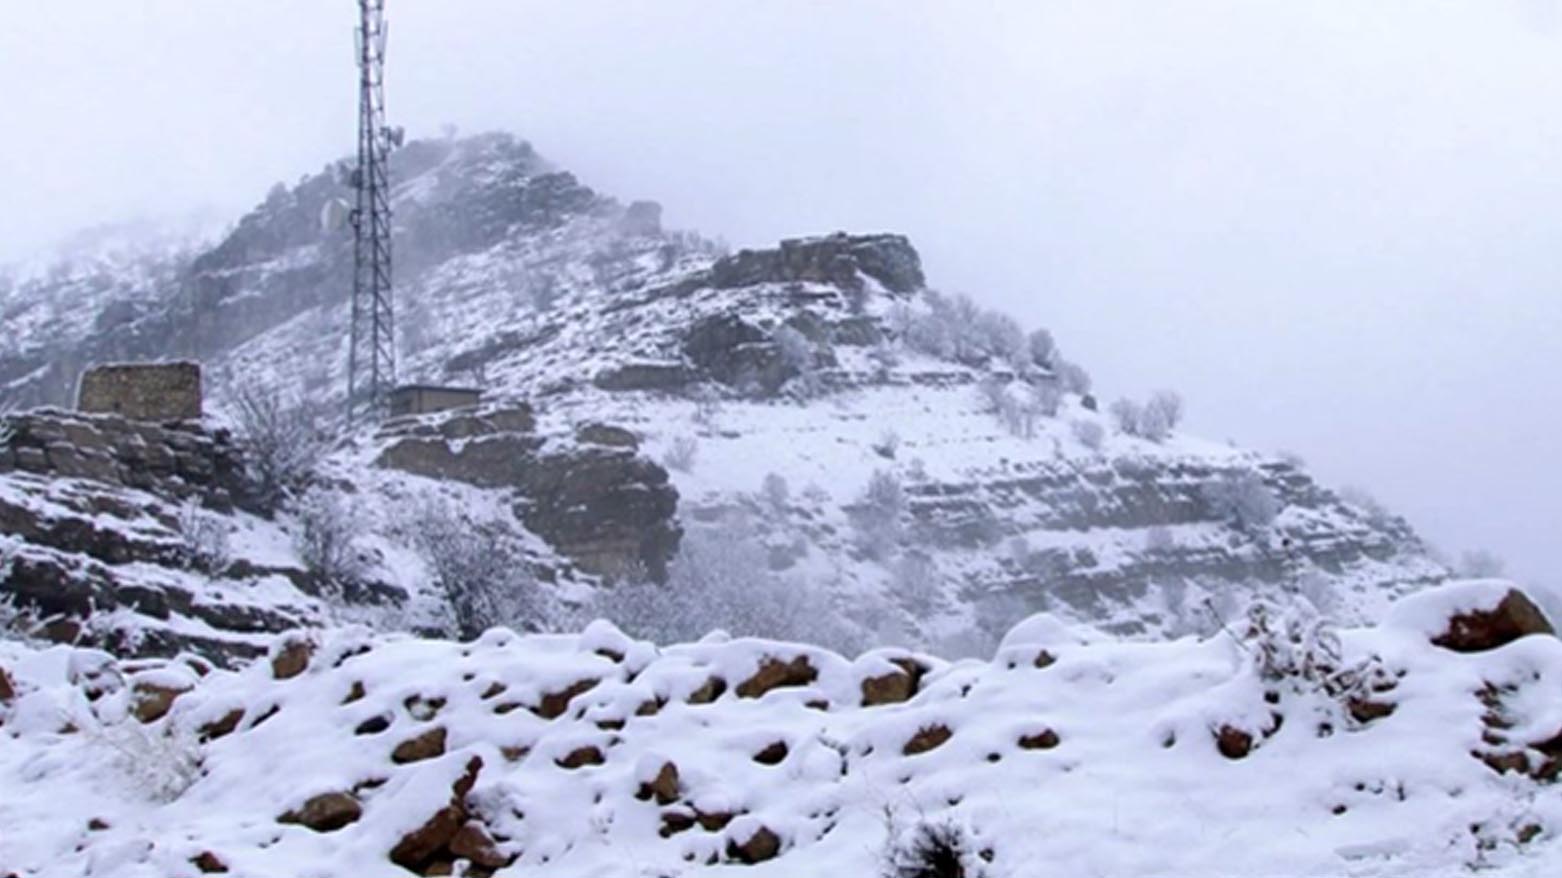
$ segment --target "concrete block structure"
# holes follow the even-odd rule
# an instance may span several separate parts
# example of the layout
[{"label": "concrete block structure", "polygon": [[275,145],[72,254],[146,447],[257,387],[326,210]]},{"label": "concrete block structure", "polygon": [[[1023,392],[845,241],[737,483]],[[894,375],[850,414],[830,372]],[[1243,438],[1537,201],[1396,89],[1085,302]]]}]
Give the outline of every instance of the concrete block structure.
[{"label": "concrete block structure", "polygon": [[200,365],[192,362],[110,364],[93,367],[83,374],[78,385],[78,410],[85,413],[116,414],[130,419],[155,422],[194,421],[202,418],[202,390]]},{"label": "concrete block structure", "polygon": [[393,389],[389,398],[390,416],[416,415],[477,406],[481,401],[481,391],[473,388],[421,385],[406,385]]}]

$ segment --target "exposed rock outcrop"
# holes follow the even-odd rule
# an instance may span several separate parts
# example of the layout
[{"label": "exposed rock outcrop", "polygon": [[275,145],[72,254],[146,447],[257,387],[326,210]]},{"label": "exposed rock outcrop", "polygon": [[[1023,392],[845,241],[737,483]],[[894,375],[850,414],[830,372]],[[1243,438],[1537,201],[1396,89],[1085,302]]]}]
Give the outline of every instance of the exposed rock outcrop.
[{"label": "exposed rock outcrop", "polygon": [[386,424],[378,465],[429,477],[454,479],[487,488],[500,488],[514,491],[516,515],[536,534],[588,572],[614,577],[642,569],[659,579],[678,544],[677,497],[664,468],[640,454],[632,433],[606,424],[588,424],[577,437],[578,444],[558,450],[534,432],[535,420],[529,408],[522,407],[452,415],[444,418]]}]

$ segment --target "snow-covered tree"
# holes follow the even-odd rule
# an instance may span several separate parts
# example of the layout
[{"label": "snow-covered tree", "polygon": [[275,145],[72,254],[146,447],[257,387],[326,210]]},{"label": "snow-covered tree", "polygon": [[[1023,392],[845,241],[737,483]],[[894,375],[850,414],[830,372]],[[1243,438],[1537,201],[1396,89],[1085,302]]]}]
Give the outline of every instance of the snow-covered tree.
[{"label": "snow-covered tree", "polygon": [[429,501],[412,522],[418,546],[450,609],[455,634],[463,639],[473,639],[492,626],[501,625],[518,628],[531,627],[540,620],[542,607],[539,590],[521,554],[510,542],[507,528],[502,523],[474,520],[442,502]]},{"label": "snow-covered tree", "polygon": [[1250,471],[1235,471],[1203,486],[1202,495],[1214,515],[1225,520],[1242,531],[1251,531],[1268,526],[1280,512],[1280,503],[1259,475]]},{"label": "snow-covered tree", "polygon": [[285,399],[278,390],[252,383],[236,385],[232,393],[232,407],[237,437],[245,453],[246,466],[255,485],[259,501],[270,509],[280,506],[289,493],[299,488],[307,475],[312,471],[325,447],[314,410],[308,404]]}]

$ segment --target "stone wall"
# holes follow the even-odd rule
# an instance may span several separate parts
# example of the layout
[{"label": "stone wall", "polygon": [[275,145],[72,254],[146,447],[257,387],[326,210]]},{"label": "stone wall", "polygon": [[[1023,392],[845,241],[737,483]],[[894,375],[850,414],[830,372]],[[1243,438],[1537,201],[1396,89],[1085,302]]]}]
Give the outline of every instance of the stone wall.
[{"label": "stone wall", "polygon": [[119,415],[130,419],[156,422],[199,420],[203,412],[200,365],[189,362],[169,362],[102,365],[89,369],[81,377],[78,393],[78,409],[86,413]]},{"label": "stone wall", "polygon": [[11,417],[8,422],[14,434],[0,448],[0,473],[14,471],[52,477],[77,478],[148,491],[175,502],[193,499],[212,509],[225,510],[236,507],[256,510],[240,449],[226,430],[207,431],[194,424],[167,426],[110,415],[94,415],[42,409]]}]

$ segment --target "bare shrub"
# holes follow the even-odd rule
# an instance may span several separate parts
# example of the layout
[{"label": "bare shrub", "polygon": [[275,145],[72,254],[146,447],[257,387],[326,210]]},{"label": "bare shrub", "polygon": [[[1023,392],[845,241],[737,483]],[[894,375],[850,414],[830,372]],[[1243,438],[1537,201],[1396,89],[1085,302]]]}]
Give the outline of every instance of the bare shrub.
[{"label": "bare shrub", "polygon": [[1143,415],[1143,409],[1139,404],[1127,398],[1119,398],[1110,405],[1108,412],[1119,431],[1127,435],[1136,436],[1140,435],[1140,426]]},{"label": "bare shrub", "polygon": [[132,788],[156,803],[167,803],[179,799],[201,776],[200,750],[193,733],[171,722],[157,725],[147,725],[129,720],[108,724],[103,723],[89,710],[72,710],[66,716],[89,743],[112,754],[108,761]]},{"label": "bare shrub", "polygon": [[881,342],[869,350],[868,355],[874,367],[874,380],[881,382],[888,381],[894,369],[899,366],[901,361],[899,352],[891,345],[887,343]]},{"label": "bare shrub", "polygon": [[215,574],[226,568],[230,558],[229,536],[230,529],[227,521],[220,516],[203,509],[197,501],[191,500],[181,505],[176,521],[181,551],[184,561],[189,567],[207,574]]},{"label": "bare shrub", "polygon": [[1280,512],[1280,504],[1261,477],[1250,471],[1236,471],[1225,474],[1222,478],[1204,485],[1201,492],[1213,515],[1225,520],[1241,531],[1249,532],[1268,526]]},{"label": "bare shrub", "polygon": [[1059,359],[1054,367],[1064,391],[1080,395],[1088,394],[1092,387],[1092,379],[1086,370],[1081,366],[1075,363]]},{"label": "bare shrub", "polygon": [[1156,429],[1155,434],[1148,437],[1159,440],[1180,425],[1184,412],[1184,403],[1182,397],[1173,390],[1160,390],[1151,395],[1145,406],[1145,414],[1151,421]]},{"label": "bare shrub", "polygon": [[761,493],[766,504],[774,511],[779,513],[787,510],[790,503],[790,490],[789,485],[785,478],[773,472],[768,474],[763,478]]},{"label": "bare shrub", "polygon": [[887,459],[894,459],[901,442],[899,435],[893,430],[885,430],[871,447],[876,454]]},{"label": "bare shrub", "polygon": [[1034,365],[1046,368],[1052,368],[1058,352],[1055,341],[1049,330],[1043,328],[1032,331],[1027,338],[1027,347],[1030,360]]},{"label": "bare shrub", "polygon": [[357,552],[356,542],[360,535],[360,526],[352,506],[342,495],[324,488],[314,488],[305,493],[290,505],[289,511],[295,522],[294,546],[306,568],[323,587],[342,586],[355,582],[361,576],[362,564]]},{"label": "bare shrub", "polygon": [[691,436],[678,436],[673,439],[669,447],[662,457],[662,462],[667,468],[681,472],[691,472],[697,456],[698,448],[698,442]]},{"label": "bare shrub", "polygon": [[1076,420],[1071,425],[1072,432],[1076,439],[1088,448],[1098,451],[1102,446],[1105,435],[1105,429],[1095,420]]},{"label": "bare shrub", "polygon": [[[1299,691],[1316,691],[1328,696],[1344,709],[1353,701],[1370,699],[1374,692],[1395,682],[1395,678],[1375,653],[1352,663],[1346,661],[1338,626],[1306,601],[1297,599],[1281,604],[1264,600],[1256,600],[1248,606],[1238,634],[1251,659],[1253,668],[1261,679],[1271,682],[1288,682]],[[1342,710],[1344,721],[1350,721],[1348,710]]]},{"label": "bare shrub", "polygon": [[886,849],[882,858],[881,878],[986,878],[988,864],[993,858],[993,851],[982,847],[974,840],[972,830],[951,821],[931,822],[923,819],[905,831],[896,830],[892,816],[886,820],[890,824]]},{"label": "bare shrub", "polygon": [[694,421],[703,426],[710,426],[720,411],[721,397],[719,391],[711,385],[703,383],[695,386],[689,391],[689,398],[695,403]]},{"label": "bare shrub", "polygon": [[305,403],[287,400],[275,389],[250,384],[238,386],[233,392],[233,411],[237,437],[245,452],[246,466],[256,488],[257,499],[269,509],[278,508],[290,493],[298,488],[317,463],[325,448],[315,411]]},{"label": "bare shrub", "polygon": [[882,559],[889,556],[901,535],[900,519],[906,505],[905,496],[899,478],[891,471],[875,470],[863,492],[849,511],[857,532],[859,547],[871,557]]},{"label": "bare shrub", "polygon": [[892,591],[895,598],[913,617],[924,619],[933,615],[939,608],[942,597],[941,583],[937,567],[925,553],[912,551],[907,553],[897,560],[892,569]]},{"label": "bare shrub", "polygon": [[455,635],[463,639],[473,639],[495,625],[519,627],[536,622],[541,614],[538,588],[523,558],[509,540],[501,523],[468,520],[448,504],[430,500],[417,514],[413,522],[417,544],[449,606]]},{"label": "bare shrub", "polygon": [[736,636],[756,636],[813,643],[850,655],[862,647],[861,633],[838,614],[829,595],[803,582],[769,572],[763,547],[737,527],[699,527],[685,534],[678,555],[671,561],[667,583],[627,582],[600,589],[589,608],[590,613],[610,619],[629,634],[663,643],[692,642],[718,628]]}]

